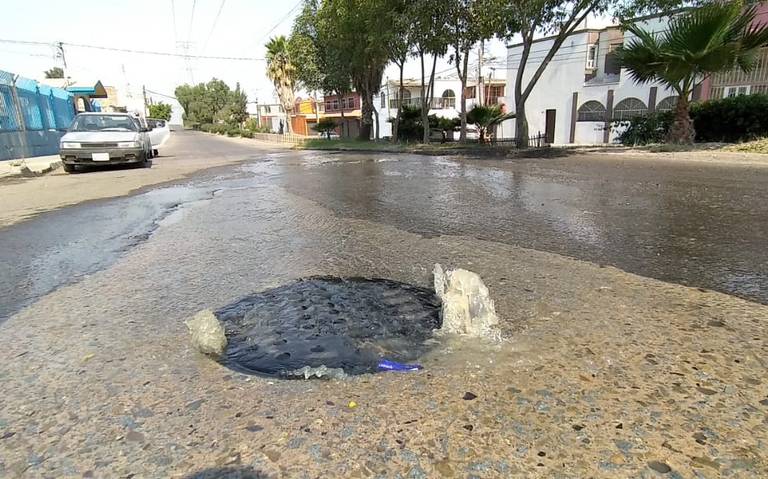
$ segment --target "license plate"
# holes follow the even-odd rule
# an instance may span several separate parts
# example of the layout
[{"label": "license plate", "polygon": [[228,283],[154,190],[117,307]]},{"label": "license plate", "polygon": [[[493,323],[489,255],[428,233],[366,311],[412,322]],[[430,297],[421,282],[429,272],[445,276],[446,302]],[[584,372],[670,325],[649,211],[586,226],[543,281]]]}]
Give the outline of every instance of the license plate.
[{"label": "license plate", "polygon": [[101,161],[109,161],[110,159],[109,153],[93,153],[92,155],[92,159],[94,162]]}]

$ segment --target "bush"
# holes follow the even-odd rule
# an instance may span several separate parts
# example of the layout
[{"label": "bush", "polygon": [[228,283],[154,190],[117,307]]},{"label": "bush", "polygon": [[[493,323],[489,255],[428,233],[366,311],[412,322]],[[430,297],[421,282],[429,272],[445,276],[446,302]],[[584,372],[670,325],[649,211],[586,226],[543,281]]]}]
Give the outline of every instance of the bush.
[{"label": "bush", "polygon": [[240,132],[240,135],[244,138],[254,138],[254,132],[246,129]]},{"label": "bush", "polygon": [[768,95],[756,94],[752,95],[744,95],[709,101],[693,105],[691,109],[691,114],[696,132],[696,141],[703,142],[731,142],[748,141],[760,137],[768,136]]},{"label": "bush", "polygon": [[239,128],[235,127],[225,127],[225,133],[228,137],[232,137],[239,136],[241,132]]},{"label": "bush", "polygon": [[628,121],[613,121],[613,128],[625,128],[617,137],[617,141],[624,145],[632,146],[641,145],[645,145],[651,143],[663,143],[673,119],[674,112],[651,113],[645,117],[636,117]]},{"label": "bush", "polygon": [[[757,94],[738,96],[692,104],[690,114],[694,124],[696,142],[742,142],[768,136],[768,95]],[[615,121],[613,127],[626,127],[626,130],[619,134],[618,141],[626,145],[640,145],[663,142],[674,117],[674,112],[655,113],[643,118],[635,118],[630,121]]]}]

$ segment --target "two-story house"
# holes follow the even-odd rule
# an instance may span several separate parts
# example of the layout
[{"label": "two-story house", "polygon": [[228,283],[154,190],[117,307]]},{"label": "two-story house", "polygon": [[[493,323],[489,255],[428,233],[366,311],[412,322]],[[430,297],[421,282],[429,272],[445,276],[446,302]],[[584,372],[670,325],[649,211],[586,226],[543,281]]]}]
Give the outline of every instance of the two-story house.
[{"label": "two-story house", "polygon": [[[393,80],[385,81],[378,95],[374,96],[374,107],[379,114],[380,137],[389,137],[392,133],[392,125],[391,120],[395,118],[399,105],[420,106],[421,102],[421,79],[409,79],[404,81],[404,88],[402,98],[399,98],[399,81]],[[444,118],[459,118],[461,83],[457,78],[443,77],[434,79],[434,97],[429,106],[429,114]],[[483,81],[484,93],[483,103],[488,105],[497,104],[504,104],[506,100],[506,79],[487,79]],[[477,85],[473,82],[466,87],[467,111],[479,102]]]},{"label": "two-story house", "polygon": [[[531,136],[543,134],[549,144],[591,144],[610,143],[618,133],[612,126],[613,120],[627,120],[650,112],[673,109],[677,98],[674,92],[659,84],[653,83],[638,85],[617,62],[616,49],[630,40],[631,34],[623,32],[618,25],[600,29],[580,29],[569,36],[554,56],[526,101],[526,112]],[[526,83],[542,62],[554,41],[554,37],[546,37],[534,41],[524,76]],[[508,46],[508,81],[513,85],[516,77],[522,50],[522,44]],[[647,17],[636,20],[647,30],[663,32],[669,17]],[[504,136],[514,137],[514,119],[503,123]],[[507,95],[509,108],[514,110],[514,96],[512,91]]]}]

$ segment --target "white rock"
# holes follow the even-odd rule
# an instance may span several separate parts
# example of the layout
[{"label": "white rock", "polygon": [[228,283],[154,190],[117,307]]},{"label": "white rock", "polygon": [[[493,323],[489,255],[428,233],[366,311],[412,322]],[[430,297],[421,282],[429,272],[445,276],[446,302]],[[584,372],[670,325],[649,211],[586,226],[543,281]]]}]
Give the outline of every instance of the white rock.
[{"label": "white rock", "polygon": [[472,336],[496,336],[494,327],[498,324],[498,320],[493,301],[490,297],[489,291],[478,274],[464,269],[449,270],[445,272],[440,264],[436,264],[434,270],[434,285],[436,293],[442,301],[442,316],[443,324],[441,331]]},{"label": "white rock", "polygon": [[221,355],[224,351],[227,345],[227,341],[223,326],[213,312],[209,310],[202,310],[195,315],[192,319],[185,321],[192,337],[192,344],[201,352],[208,355]]}]

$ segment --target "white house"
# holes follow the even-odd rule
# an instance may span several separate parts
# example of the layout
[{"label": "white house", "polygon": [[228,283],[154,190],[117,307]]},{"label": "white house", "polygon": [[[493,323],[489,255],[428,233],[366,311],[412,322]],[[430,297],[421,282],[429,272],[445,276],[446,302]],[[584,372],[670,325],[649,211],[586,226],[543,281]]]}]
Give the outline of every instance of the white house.
[{"label": "white house", "polygon": [[[434,80],[434,97],[429,110],[429,114],[445,118],[459,118],[461,94],[461,82],[455,77],[441,77]],[[378,95],[374,96],[374,106],[379,115],[380,137],[387,137],[392,135],[392,125],[390,120],[396,117],[398,106],[401,102],[398,97],[399,89],[399,80],[390,80],[384,82]],[[485,78],[483,82],[485,95],[484,104],[504,104],[506,100],[506,79]],[[420,106],[421,83],[420,79],[406,79],[404,83],[404,92],[401,104],[416,106]],[[476,81],[468,81],[467,86],[467,112],[479,102]]]},{"label": "white house", "polygon": [[[649,112],[673,109],[677,98],[673,91],[654,83],[637,85],[624,69],[620,69],[615,52],[617,47],[628,42],[633,35],[623,32],[617,25],[601,29],[581,29],[569,36],[554,56],[525,103],[530,135],[544,134],[548,143],[557,144],[592,144],[609,143],[615,139],[617,132],[612,126],[613,120],[629,119]],[[553,43],[553,36],[535,40],[524,74],[525,82],[533,75]],[[508,46],[508,92],[506,104],[514,112],[514,85],[522,49],[522,44]],[[646,30],[658,32],[666,28],[668,17],[646,17],[636,20]],[[514,120],[503,123],[503,136],[514,137]]]}]

